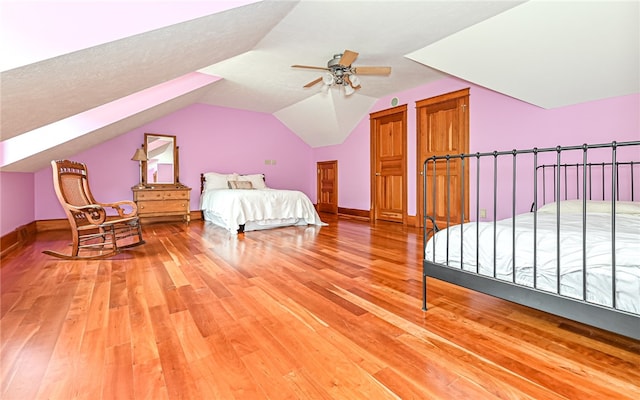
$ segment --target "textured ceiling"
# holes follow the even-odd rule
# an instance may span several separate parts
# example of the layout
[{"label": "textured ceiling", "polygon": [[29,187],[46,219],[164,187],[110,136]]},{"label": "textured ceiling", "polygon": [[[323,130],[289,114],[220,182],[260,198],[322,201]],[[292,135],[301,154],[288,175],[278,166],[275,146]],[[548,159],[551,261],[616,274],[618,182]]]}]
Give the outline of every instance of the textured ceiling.
[{"label": "textured ceiling", "polygon": [[[243,2],[238,7],[213,13],[207,9],[167,24],[120,38],[71,51],[1,72],[1,170],[32,172],[48,166],[50,159],[67,157],[193,103],[198,102],[273,114],[312,147],[341,143],[361,119],[366,116],[377,99],[451,75],[547,109],[592,100],[640,92],[639,2],[469,1],[277,1]],[[98,108],[122,107],[122,99],[143,91],[165,90],[156,102],[100,127],[79,131],[71,140],[54,143],[48,148],[9,163],[4,160],[10,139],[34,130],[44,130],[65,118],[72,119]],[[361,53],[354,66],[392,66],[391,76],[361,76],[362,88],[347,99],[335,88],[326,93],[319,85],[306,89],[301,86],[320,76],[319,71],[291,68],[292,64],[325,66],[328,59],[347,48]],[[152,1],[134,2],[139,19],[113,20],[111,26],[123,27],[159,10]],[[185,86],[182,77],[196,71],[217,77],[196,86]],[[90,2],[63,15],[82,20]],[[28,28],[28,23],[14,24],[12,38],[21,37]],[[31,4],[31,13],[38,13],[38,2],[23,2],[25,9]],[[39,40],[46,44],[50,37],[44,29]],[[3,50],[10,36],[3,32]],[[166,96],[168,88],[173,88],[174,97]],[[185,8],[198,2],[180,2]]]}]

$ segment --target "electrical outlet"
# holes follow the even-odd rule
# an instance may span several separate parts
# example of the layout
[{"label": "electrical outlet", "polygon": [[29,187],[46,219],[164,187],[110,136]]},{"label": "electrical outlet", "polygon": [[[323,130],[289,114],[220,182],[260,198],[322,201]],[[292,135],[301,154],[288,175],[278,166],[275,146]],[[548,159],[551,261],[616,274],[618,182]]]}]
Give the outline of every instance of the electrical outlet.
[{"label": "electrical outlet", "polygon": [[482,218],[486,218],[486,209],[480,209],[480,213],[479,217]]}]

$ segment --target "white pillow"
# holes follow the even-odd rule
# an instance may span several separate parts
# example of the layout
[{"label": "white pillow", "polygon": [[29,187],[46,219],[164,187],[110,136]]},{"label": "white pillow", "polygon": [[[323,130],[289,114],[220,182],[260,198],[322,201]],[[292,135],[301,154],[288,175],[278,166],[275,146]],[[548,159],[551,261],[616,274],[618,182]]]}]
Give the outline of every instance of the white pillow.
[{"label": "white pillow", "polygon": [[[582,213],[582,200],[566,200],[560,202],[560,214],[567,214]],[[557,202],[550,202],[537,209],[539,213],[548,213],[555,214],[557,209]]]},{"label": "white pillow", "polygon": [[[566,200],[560,202],[560,214],[582,214],[583,206],[583,200]],[[617,214],[640,214],[640,202],[622,201],[617,201],[615,204]],[[593,201],[591,200],[586,202],[586,209],[587,213],[611,213],[611,201]],[[557,209],[557,204],[553,202],[544,205],[538,209],[538,212],[547,213],[555,213]]]},{"label": "white pillow", "polygon": [[247,181],[251,182],[253,188],[258,189],[265,189],[266,187],[264,174],[248,174],[246,175],[239,175],[237,180],[242,181]]},{"label": "white pillow", "polygon": [[[628,201],[624,202],[618,202],[616,205],[616,210],[619,212],[623,212],[627,214],[640,214],[640,202],[636,201],[632,202],[631,201]],[[623,203],[621,207],[620,208],[620,203]],[[620,211],[619,208],[623,209],[623,211]]]},{"label": "white pillow", "polygon": [[237,180],[238,175],[234,173],[230,174],[222,174],[215,172],[209,172],[204,174],[205,180],[205,184],[204,191],[215,189],[228,189],[228,181],[233,180]]},{"label": "white pillow", "polygon": [[[622,201],[615,201],[615,210],[617,214],[640,214],[640,202]],[[611,201],[587,201],[587,211],[597,213],[611,213]]]}]

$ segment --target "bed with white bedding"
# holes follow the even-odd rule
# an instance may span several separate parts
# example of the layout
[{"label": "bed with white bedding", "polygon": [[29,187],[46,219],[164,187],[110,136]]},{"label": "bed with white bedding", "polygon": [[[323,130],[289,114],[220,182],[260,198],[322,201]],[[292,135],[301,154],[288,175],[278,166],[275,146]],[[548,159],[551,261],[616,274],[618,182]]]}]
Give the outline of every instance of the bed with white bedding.
[{"label": "bed with white bedding", "polygon": [[267,187],[262,174],[241,175],[237,174],[223,174],[211,172],[201,174],[201,189],[200,206],[205,220],[234,233],[276,228],[285,226],[324,225],[310,199],[302,191],[274,189]]},{"label": "bed with white bedding", "polygon": [[[612,307],[613,274],[612,245],[612,218],[609,212],[587,212],[586,217],[585,245],[583,253],[583,212],[572,212],[563,203],[560,220],[560,241],[557,240],[558,227],[554,204],[547,204],[536,213],[532,212],[494,222],[473,222],[454,226],[438,231],[425,247],[425,259],[438,263],[521,285],[578,299],[584,299],[583,271],[586,271],[586,302]],[[616,308],[640,315],[640,203],[618,203],[617,209],[630,211],[629,213],[617,212],[615,222],[615,276]],[[599,208],[601,202],[589,202]],[[556,276],[560,276],[560,288]]]},{"label": "bed with white bedding", "polygon": [[[631,141],[440,156],[428,157],[423,166],[424,203],[422,216],[424,248],[422,294],[422,309],[427,312],[427,277],[441,280],[599,328],[640,340],[640,190],[640,141]],[[475,205],[475,211],[471,215],[462,195],[459,203],[450,204],[450,190],[458,190],[468,196],[468,202]],[[450,175],[452,164],[471,169],[473,175],[462,179]],[[477,221],[482,209],[504,216]],[[445,172],[436,185],[429,185],[436,177],[437,170]],[[469,182],[475,182],[475,187],[470,191]],[[459,182],[460,187],[453,187],[453,182]]]}]

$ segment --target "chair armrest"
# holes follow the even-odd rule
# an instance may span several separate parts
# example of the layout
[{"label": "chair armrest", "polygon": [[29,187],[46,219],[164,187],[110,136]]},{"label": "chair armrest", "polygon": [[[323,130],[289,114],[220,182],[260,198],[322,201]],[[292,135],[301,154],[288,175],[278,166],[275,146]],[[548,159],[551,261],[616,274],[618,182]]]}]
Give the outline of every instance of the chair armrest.
[{"label": "chair armrest", "polygon": [[[117,211],[118,215],[122,218],[132,217],[137,215],[137,206],[135,202],[127,200],[122,200],[124,201],[119,201],[111,203],[99,203],[100,206],[104,207],[108,207],[113,209]],[[129,210],[127,213],[127,208]]]},{"label": "chair armrest", "polygon": [[107,217],[107,213],[101,205],[95,204],[83,206],[77,206],[67,205],[70,211],[75,214],[81,214],[80,218],[86,218],[87,221],[93,225],[100,225],[104,223]]}]

